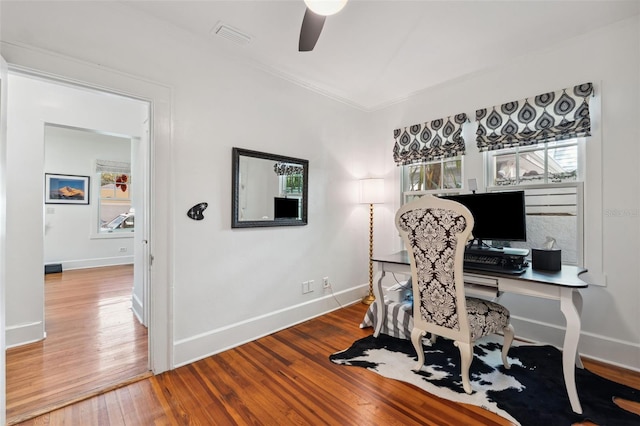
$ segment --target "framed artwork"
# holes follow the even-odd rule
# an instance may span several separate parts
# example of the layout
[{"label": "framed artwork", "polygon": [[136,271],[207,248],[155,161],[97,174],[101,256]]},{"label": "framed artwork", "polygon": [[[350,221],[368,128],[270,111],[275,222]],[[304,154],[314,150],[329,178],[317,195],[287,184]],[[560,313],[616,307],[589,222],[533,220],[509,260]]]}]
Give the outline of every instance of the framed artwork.
[{"label": "framed artwork", "polygon": [[45,176],[45,204],[72,204],[89,205],[89,192],[90,188],[89,184],[90,176],[63,175],[57,174],[47,174]]}]

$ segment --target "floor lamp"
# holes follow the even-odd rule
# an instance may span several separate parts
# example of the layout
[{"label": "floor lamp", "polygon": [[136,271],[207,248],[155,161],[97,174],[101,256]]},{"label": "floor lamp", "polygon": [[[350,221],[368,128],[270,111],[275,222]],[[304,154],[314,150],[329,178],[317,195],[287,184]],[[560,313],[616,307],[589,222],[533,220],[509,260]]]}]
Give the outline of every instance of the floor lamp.
[{"label": "floor lamp", "polygon": [[362,299],[362,303],[369,305],[376,299],[373,292],[373,263],[372,259],[373,255],[373,220],[374,204],[383,203],[384,201],[384,179],[378,178],[360,179],[360,202],[363,203],[369,204],[369,288],[368,294]]}]

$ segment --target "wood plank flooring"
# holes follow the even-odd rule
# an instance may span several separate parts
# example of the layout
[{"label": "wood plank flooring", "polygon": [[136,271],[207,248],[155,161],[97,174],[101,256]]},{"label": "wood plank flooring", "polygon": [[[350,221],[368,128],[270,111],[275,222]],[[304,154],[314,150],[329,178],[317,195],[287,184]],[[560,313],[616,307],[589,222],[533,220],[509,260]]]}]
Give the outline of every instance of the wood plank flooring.
[{"label": "wood plank flooring", "polygon": [[47,335],[45,340],[7,350],[6,362],[7,398],[7,421],[11,424],[102,392],[141,376],[148,377],[147,329],[140,324],[131,311],[131,294],[133,283],[133,265],[66,271],[62,273],[45,275],[45,320]]},{"label": "wood plank flooring", "polygon": [[[22,423],[23,426],[40,425],[246,425],[314,425],[318,424],[339,425],[509,425],[505,419],[477,407],[453,403],[422,392],[411,385],[385,378],[361,368],[348,368],[332,364],[328,358],[329,354],[347,348],[354,340],[370,334],[372,329],[358,329],[367,306],[356,304],[180,368],[136,382]],[[639,387],[640,374],[600,365],[600,374],[615,376],[631,386]]]}]

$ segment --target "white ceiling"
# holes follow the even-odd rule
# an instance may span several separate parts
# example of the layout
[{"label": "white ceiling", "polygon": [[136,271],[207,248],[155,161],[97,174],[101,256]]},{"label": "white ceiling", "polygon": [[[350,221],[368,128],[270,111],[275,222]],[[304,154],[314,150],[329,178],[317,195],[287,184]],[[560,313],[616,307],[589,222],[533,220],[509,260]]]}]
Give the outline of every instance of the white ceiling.
[{"label": "white ceiling", "polygon": [[[547,48],[568,39],[640,13],[640,0],[581,0],[490,1],[486,0],[450,1],[351,0],[339,14],[328,17],[318,43],[313,52],[298,52],[298,37],[305,9],[304,0],[204,1],[125,1],[124,4],[197,35],[236,58],[365,110],[374,110],[403,99],[415,92],[473,73],[499,66],[521,55]],[[218,23],[223,23],[252,36],[249,44],[241,45],[211,33]]]}]

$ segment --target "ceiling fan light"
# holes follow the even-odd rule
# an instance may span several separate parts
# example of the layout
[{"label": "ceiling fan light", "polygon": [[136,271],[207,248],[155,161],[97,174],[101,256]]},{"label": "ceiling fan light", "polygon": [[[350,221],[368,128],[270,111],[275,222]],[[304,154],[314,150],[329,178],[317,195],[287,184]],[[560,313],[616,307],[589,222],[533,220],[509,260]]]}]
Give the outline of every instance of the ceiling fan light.
[{"label": "ceiling fan light", "polygon": [[307,7],[313,12],[319,15],[325,16],[329,16],[337,13],[344,8],[348,0],[304,0]]}]

